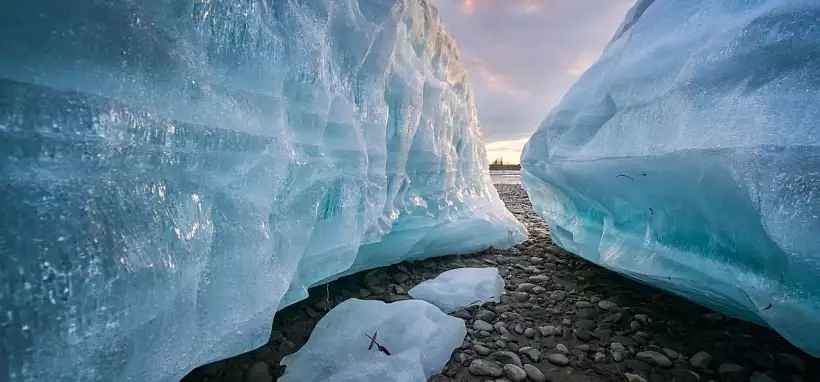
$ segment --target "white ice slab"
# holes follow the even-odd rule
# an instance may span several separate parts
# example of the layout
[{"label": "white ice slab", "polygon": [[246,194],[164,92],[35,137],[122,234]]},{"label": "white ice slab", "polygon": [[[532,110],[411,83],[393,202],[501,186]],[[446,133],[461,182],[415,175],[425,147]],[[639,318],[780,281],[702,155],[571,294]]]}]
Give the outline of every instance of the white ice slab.
[{"label": "white ice slab", "polygon": [[472,305],[481,304],[485,302],[498,302],[504,290],[504,281],[499,274],[497,268],[460,268],[444,272],[434,279],[423,282],[411,289],[408,294],[416,299],[427,301],[438,307],[443,311],[449,313]]},{"label": "white ice slab", "polygon": [[[454,349],[460,346],[466,334],[466,327],[463,320],[446,315],[438,308],[424,301],[416,300],[400,301],[388,304],[381,301],[350,299],[334,308],[320,320],[307,343],[297,352],[283,359],[281,364],[286,366],[285,374],[278,381],[285,382],[325,381],[330,382],[406,381],[425,382],[427,377],[440,371],[449,359]],[[377,344],[387,349],[392,355],[383,354],[375,345],[369,350],[370,338],[375,332]]]}]

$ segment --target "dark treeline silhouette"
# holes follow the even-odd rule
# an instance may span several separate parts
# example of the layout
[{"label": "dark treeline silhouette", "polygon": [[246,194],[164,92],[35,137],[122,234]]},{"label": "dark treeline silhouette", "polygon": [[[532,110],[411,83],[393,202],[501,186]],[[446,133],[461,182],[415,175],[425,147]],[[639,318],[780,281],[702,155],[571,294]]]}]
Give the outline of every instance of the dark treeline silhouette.
[{"label": "dark treeline silhouette", "polygon": [[503,162],[503,158],[500,158],[496,159],[490,164],[489,169],[492,170],[520,170],[520,164],[506,164]]}]

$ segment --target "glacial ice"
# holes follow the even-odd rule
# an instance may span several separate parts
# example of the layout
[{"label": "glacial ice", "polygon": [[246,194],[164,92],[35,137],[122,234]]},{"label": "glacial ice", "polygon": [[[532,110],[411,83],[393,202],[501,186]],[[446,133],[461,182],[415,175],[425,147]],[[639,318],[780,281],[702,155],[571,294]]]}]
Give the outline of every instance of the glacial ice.
[{"label": "glacial ice", "polygon": [[[453,351],[461,345],[467,333],[465,322],[461,319],[447,315],[435,306],[421,300],[407,300],[389,303],[373,300],[349,299],[334,308],[318,322],[307,343],[297,352],[284,358],[280,364],[286,365],[285,374],[278,380],[284,382],[319,381],[337,382],[380,381],[424,382],[431,375],[440,371],[448,361]],[[376,344],[368,350],[371,341],[368,337],[375,334]],[[391,355],[384,354],[376,346],[382,345]]]},{"label": "glacial ice", "polygon": [[769,326],[812,355],[820,356],[820,307],[820,120],[820,3],[814,0],[712,0],[694,1],[658,0],[637,2],[597,63],[584,73],[530,139],[522,155],[522,181],[538,213],[549,223],[553,240],[562,247],[589,260],[643,282],[666,289],[728,315]]},{"label": "glacial ice", "polygon": [[523,227],[503,206],[490,180],[473,98],[453,39],[446,34],[436,10],[424,0],[390,1],[359,0],[139,1],[34,0],[0,2],[0,228],[0,381],[176,381],[194,367],[256,348],[268,340],[275,311],[306,296],[306,287],[355,271],[404,260],[514,245],[524,239]]},{"label": "glacial ice", "polygon": [[498,302],[504,291],[505,282],[500,275],[497,268],[461,268],[445,271],[433,279],[422,282],[409,290],[408,294],[414,298],[432,303],[446,313],[451,313],[469,306],[482,304],[486,302]]}]

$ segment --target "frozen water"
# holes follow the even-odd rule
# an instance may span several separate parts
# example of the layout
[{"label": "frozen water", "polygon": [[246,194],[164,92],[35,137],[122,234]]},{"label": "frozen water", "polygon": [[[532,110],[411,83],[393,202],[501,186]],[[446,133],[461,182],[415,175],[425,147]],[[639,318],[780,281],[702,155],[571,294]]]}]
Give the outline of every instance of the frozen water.
[{"label": "frozen water", "polygon": [[486,302],[500,302],[500,297],[504,292],[504,281],[500,276],[497,268],[460,268],[443,272],[434,279],[422,282],[409,290],[408,294],[414,298],[429,302],[438,307],[444,312],[449,313],[473,305],[480,305]]},{"label": "frozen water", "polygon": [[424,1],[320,0],[261,1],[123,1],[35,0],[0,2],[0,253],[0,328],[4,352],[0,358],[0,381],[176,381],[195,366],[257,348],[269,338],[271,317],[277,309],[305,297],[306,287],[348,272],[403,260],[513,245],[524,239],[523,228],[504,207],[491,183],[473,98],[453,40],[444,30],[437,12]]},{"label": "frozen water", "polygon": [[601,57],[578,81],[535,133],[522,154],[522,181],[538,213],[547,220],[555,243],[585,258],[639,280],[672,291],[729,315],[770,326],[814,356],[820,356],[820,332],[811,329],[820,326],[820,133],[820,2],[813,0],[712,0],[694,1],[658,0],[638,2]]},{"label": "frozen water", "polygon": [[[440,371],[448,361],[453,351],[461,345],[466,335],[466,326],[463,320],[447,315],[431,304],[418,300],[406,300],[387,304],[381,301],[350,299],[334,308],[318,322],[308,341],[298,352],[283,359],[281,364],[286,365],[286,372],[279,380],[283,382],[318,381],[338,382],[379,381],[426,381],[427,377]],[[370,340],[367,336],[375,334],[377,344],[383,346],[391,355],[380,352],[375,345],[369,350]]]}]

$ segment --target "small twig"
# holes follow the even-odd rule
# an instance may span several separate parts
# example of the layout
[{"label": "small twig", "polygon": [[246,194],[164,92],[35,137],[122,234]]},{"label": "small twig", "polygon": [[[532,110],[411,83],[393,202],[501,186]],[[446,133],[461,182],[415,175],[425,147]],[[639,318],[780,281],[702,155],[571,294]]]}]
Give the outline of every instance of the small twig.
[{"label": "small twig", "polygon": [[617,178],[618,177],[624,177],[631,180],[635,180],[633,178],[627,175],[623,174],[619,174],[615,177]]},{"label": "small twig", "polygon": [[768,304],[767,306],[762,309],[763,311],[764,309],[764,311],[769,309],[772,308],[772,304]]},{"label": "small twig", "polygon": [[373,345],[375,344],[377,346],[378,350],[387,355],[392,355],[387,348],[381,345],[377,342],[376,341],[377,332],[374,332],[374,334],[372,337],[369,335],[365,333],[365,334],[371,341],[370,345],[367,350],[371,350]]}]

